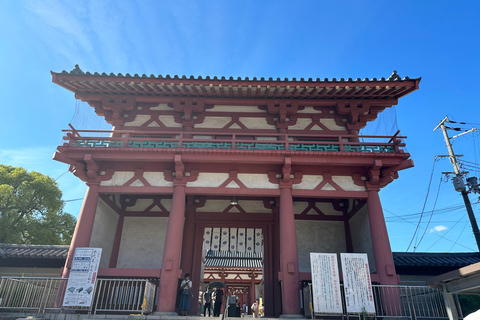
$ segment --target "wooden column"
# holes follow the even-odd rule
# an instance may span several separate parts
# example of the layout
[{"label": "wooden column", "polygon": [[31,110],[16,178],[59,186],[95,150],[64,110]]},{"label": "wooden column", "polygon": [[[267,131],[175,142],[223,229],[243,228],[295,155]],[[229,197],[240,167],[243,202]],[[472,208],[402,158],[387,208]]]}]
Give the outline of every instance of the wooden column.
[{"label": "wooden column", "polygon": [[369,222],[376,269],[376,272],[379,276],[380,284],[385,285],[398,285],[398,279],[396,273],[392,254],[383,212],[378,192],[380,189],[368,187],[368,197],[367,201]]},{"label": "wooden column", "polygon": [[89,247],[91,237],[95,218],[99,195],[98,190],[99,184],[97,181],[92,183],[87,183],[88,187],[82,206],[76,225],[65,264],[65,265],[62,271],[62,278],[68,278],[70,271],[76,247]]},{"label": "wooden column", "polygon": [[282,315],[300,315],[300,299],[299,295],[300,287],[299,280],[298,259],[296,235],[293,207],[292,191],[290,187],[281,187],[279,216],[280,234],[280,277],[282,293]]},{"label": "wooden column", "polygon": [[171,210],[169,216],[167,231],[165,241],[161,275],[159,289],[157,310],[161,312],[174,313],[177,293],[178,280],[182,275],[182,271],[180,268],[180,262],[182,246],[184,224],[185,202],[185,184],[174,185],[174,188]]}]

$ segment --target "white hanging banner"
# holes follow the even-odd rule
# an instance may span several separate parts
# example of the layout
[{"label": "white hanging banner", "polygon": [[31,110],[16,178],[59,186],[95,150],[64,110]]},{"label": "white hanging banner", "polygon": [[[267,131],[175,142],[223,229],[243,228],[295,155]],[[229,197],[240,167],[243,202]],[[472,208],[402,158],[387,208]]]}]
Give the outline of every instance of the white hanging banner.
[{"label": "white hanging banner", "polygon": [[230,251],[234,251],[233,252],[237,251],[237,228],[230,228]]},{"label": "white hanging banner", "polygon": [[204,235],[204,243],[203,247],[204,251],[208,251],[211,249],[211,245],[213,228],[205,228]]},{"label": "white hanging banner", "polygon": [[255,252],[258,253],[263,253],[263,230],[261,229],[255,229]]},{"label": "white hanging banner", "polygon": [[245,248],[246,246],[245,242],[246,238],[246,229],[244,228],[238,228],[237,247],[238,252],[245,252]]},{"label": "white hanging banner", "polygon": [[248,253],[253,253],[255,248],[254,244],[255,244],[254,240],[255,230],[251,228],[248,228],[247,231],[246,251]]},{"label": "white hanging banner", "polygon": [[63,302],[63,306],[73,307],[71,306],[87,307],[91,305],[93,296],[95,292],[95,287],[102,250],[101,248],[76,248],[75,253],[71,267],[70,274],[67,283],[65,294]]},{"label": "white hanging banner", "polygon": [[221,232],[221,228],[213,228],[213,234],[212,241],[211,250],[215,251],[219,251],[220,249],[220,242]]},{"label": "white hanging banner", "polygon": [[343,314],[342,301],[337,259],[337,254],[321,253],[310,253],[312,281],[312,287],[314,310],[315,313]]},{"label": "white hanging banner", "polygon": [[345,298],[347,313],[362,313],[364,309],[368,313],[375,313],[375,307],[372,288],[367,254],[361,253],[341,253],[341,259],[343,280],[344,284]]},{"label": "white hanging banner", "polygon": [[229,251],[229,228],[222,228],[221,233],[221,251]]}]

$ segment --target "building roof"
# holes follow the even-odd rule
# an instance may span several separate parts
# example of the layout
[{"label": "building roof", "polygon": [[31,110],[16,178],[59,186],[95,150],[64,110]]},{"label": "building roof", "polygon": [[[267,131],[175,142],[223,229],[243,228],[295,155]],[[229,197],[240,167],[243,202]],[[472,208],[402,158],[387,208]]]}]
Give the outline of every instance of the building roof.
[{"label": "building roof", "polygon": [[393,255],[395,267],[398,274],[423,275],[437,275],[480,262],[480,253],[476,252],[470,253],[426,253],[410,252],[406,253],[402,252],[394,252]]},{"label": "building roof", "polygon": [[205,268],[248,268],[250,269],[255,268],[261,269],[263,266],[263,254],[259,253],[234,252],[226,251],[215,251],[209,250],[205,258]]},{"label": "building roof", "polygon": [[8,244],[0,243],[0,266],[11,267],[50,267],[54,268],[63,266],[65,262],[68,253],[69,247],[68,245],[38,245],[16,244]]},{"label": "building roof", "polygon": [[407,77],[401,78],[395,70],[389,78],[344,79],[328,78],[322,79],[287,78],[281,79],[248,77],[242,78],[227,77],[178,76],[146,75],[114,74],[83,72],[77,64],[74,69],[70,72],[64,71],[57,73],[52,71],[52,81],[57,84],[77,94],[116,94],[142,96],[162,96],[240,98],[311,99],[319,98],[334,99],[397,99],[417,89],[421,78],[411,79]]}]

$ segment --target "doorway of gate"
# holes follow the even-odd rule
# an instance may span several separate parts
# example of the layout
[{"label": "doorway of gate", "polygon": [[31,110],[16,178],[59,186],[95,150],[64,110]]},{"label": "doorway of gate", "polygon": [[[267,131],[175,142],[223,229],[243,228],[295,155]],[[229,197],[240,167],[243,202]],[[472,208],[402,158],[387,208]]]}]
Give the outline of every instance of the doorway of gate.
[{"label": "doorway of gate", "polygon": [[[194,297],[191,302],[190,316],[203,314],[204,306],[203,294],[210,283],[221,280],[225,285],[224,294],[233,298],[223,303],[222,308],[232,307],[229,317],[233,314],[240,316],[244,305],[248,308],[248,314],[251,314],[251,306],[257,298],[262,301],[261,310],[265,316],[275,317],[281,315],[281,295],[278,275],[280,263],[279,258],[279,237],[277,200],[273,198],[267,198],[239,197],[235,205],[231,204],[231,199],[224,197],[187,197],[187,206],[182,249],[181,269],[183,273],[191,273],[192,277]],[[240,310],[236,309],[239,304]]]}]

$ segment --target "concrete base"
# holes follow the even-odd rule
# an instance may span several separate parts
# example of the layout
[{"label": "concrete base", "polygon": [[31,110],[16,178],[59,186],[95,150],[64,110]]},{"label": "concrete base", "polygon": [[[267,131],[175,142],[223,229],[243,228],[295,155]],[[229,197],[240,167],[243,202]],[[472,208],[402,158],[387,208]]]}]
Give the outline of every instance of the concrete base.
[{"label": "concrete base", "polygon": [[305,317],[303,315],[299,314],[283,314],[278,318],[289,319],[305,319]]}]

